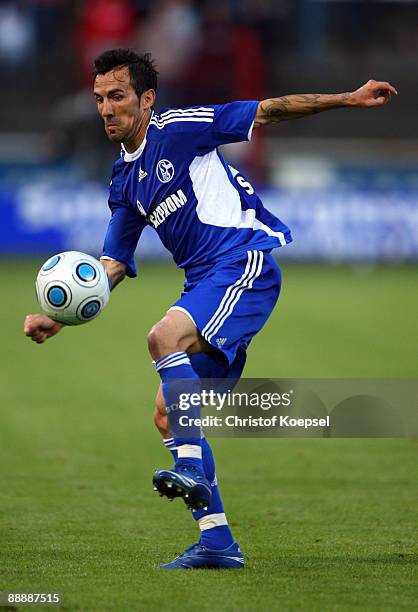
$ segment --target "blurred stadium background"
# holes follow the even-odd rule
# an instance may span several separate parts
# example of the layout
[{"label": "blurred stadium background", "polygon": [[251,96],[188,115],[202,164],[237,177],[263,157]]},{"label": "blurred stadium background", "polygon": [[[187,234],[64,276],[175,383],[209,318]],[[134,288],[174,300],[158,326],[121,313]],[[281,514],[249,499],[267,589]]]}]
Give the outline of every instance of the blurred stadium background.
[{"label": "blurred stadium background", "polygon": [[[373,111],[341,110],[255,132],[253,143],[227,147],[226,156],[245,171],[261,192],[267,205],[292,227],[295,243],[281,252],[280,257],[296,260],[357,261],[410,261],[418,258],[418,119],[416,111],[418,34],[418,2],[393,1],[256,0],[210,2],[185,0],[2,0],[0,7],[0,65],[4,81],[0,103],[0,208],[2,213],[0,255],[45,255],[61,250],[76,249],[99,253],[108,217],[106,202],[108,176],[118,151],[107,142],[91,93],[93,57],[107,47],[128,46],[153,52],[161,76],[156,107],[224,102],[235,99],[259,99],[291,93],[349,91],[372,77],[392,81],[401,95],[388,107]],[[138,253],[144,258],[164,258],[166,254],[151,230],[145,232]]]},{"label": "blurred stadium background", "polygon": [[371,78],[390,80],[400,94],[389,106],[374,110],[339,110],[255,132],[252,143],[230,147],[224,153],[249,176],[268,206],[292,228],[295,243],[276,252],[284,267],[284,287],[278,308],[251,347],[245,375],[251,377],[416,377],[418,220],[418,117],[417,112],[418,2],[386,1],[242,0],[210,2],[183,0],[0,0],[0,65],[3,85],[0,100],[0,248],[2,344],[0,435],[1,543],[0,590],[63,592],[65,610],[235,610],[416,610],[416,440],[214,439],[213,444],[227,509],[237,538],[247,555],[249,571],[237,574],[162,575],[154,570],[194,541],[197,532],[181,504],[164,505],[153,494],[149,479],[154,469],[167,465],[167,454],[154,430],[151,415],[157,379],[145,347],[146,333],[177,297],[183,280],[150,230],[144,233],[139,249],[140,281],[129,281],[113,295],[107,311],[92,324],[66,331],[41,347],[29,342],[22,334],[23,315],[37,310],[34,279],[43,258],[71,248],[99,254],[109,214],[106,202],[110,168],[119,151],[107,141],[91,92],[91,61],[104,48],[124,45],[153,52],[161,75],[156,108],[310,92],[347,92]]}]

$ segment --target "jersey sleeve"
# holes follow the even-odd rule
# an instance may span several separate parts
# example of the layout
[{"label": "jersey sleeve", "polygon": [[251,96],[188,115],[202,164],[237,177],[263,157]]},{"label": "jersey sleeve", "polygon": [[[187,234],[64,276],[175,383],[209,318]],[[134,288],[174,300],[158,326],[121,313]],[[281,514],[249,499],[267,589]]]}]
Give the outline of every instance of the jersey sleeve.
[{"label": "jersey sleeve", "polygon": [[228,104],[199,107],[193,107],[182,109],[173,109],[166,111],[155,117],[151,121],[158,129],[163,130],[167,136],[172,136],[186,148],[192,149],[201,154],[224,144],[246,141],[250,140],[259,101],[235,101]]},{"label": "jersey sleeve", "polygon": [[135,250],[142,232],[146,224],[145,219],[128,207],[115,202],[109,201],[109,206],[112,213],[105,238],[102,256],[114,259],[127,265],[127,276],[132,278],[136,276],[136,267],[134,257]]},{"label": "jersey sleeve", "polygon": [[223,144],[247,141],[251,140],[253,125],[258,106],[258,101],[239,101],[217,106],[215,108],[212,130],[213,139],[217,146]]}]

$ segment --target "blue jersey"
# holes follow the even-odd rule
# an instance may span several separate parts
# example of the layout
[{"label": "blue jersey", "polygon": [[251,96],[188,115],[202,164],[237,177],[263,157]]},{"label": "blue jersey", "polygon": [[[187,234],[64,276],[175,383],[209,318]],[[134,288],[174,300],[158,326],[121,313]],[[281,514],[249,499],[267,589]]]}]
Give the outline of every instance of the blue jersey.
[{"label": "blue jersey", "polygon": [[109,204],[112,214],[105,240],[103,255],[126,263],[128,276],[136,276],[134,253],[142,231],[147,224],[153,227],[164,245],[171,253],[177,266],[184,269],[189,280],[198,280],[215,262],[236,259],[251,249],[267,251],[288,243],[292,240],[289,228],[266,209],[246,178],[227,163],[216,147],[224,144],[250,140],[258,101],[245,101],[218,105],[164,110],[159,115],[153,114],[144,140],[137,152],[129,153],[123,148],[120,159],[114,165],[110,187]]}]

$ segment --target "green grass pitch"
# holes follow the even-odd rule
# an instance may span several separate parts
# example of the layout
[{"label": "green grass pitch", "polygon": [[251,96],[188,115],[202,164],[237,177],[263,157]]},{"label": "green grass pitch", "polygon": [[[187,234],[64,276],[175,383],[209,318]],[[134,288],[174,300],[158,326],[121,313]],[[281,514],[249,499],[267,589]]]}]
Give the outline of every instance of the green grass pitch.
[{"label": "green grass pitch", "polygon": [[[221,571],[163,572],[157,568],[198,539],[198,531],[181,501],[170,504],[151,491],[152,471],[172,464],[152,425],[153,399],[158,381],[146,351],[146,332],[178,296],[183,276],[173,266],[143,265],[138,281],[127,280],[115,292],[105,313],[89,325],[67,329],[41,347],[22,336],[23,315],[37,310],[33,285],[39,261],[0,263],[2,283],[1,298],[2,344],[0,436],[0,590],[63,593],[62,610],[111,611],[167,611],[362,610],[417,610],[416,473],[418,446],[415,439],[361,439],[213,439],[217,469],[228,517],[248,561],[243,572]],[[417,272],[411,267],[363,268],[284,265],[284,288],[274,315],[250,347],[246,376],[260,377],[417,377]]]}]

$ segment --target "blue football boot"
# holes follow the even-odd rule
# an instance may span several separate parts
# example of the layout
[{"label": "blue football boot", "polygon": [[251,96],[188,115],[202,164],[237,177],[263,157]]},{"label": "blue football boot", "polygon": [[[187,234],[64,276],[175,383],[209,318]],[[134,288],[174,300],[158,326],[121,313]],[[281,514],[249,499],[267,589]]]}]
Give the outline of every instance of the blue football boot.
[{"label": "blue football boot", "polygon": [[160,496],[166,496],[170,501],[177,497],[182,497],[190,510],[206,509],[210,505],[212,494],[210,484],[203,472],[196,467],[183,459],[179,459],[172,470],[159,470],[154,473],[153,480],[154,490],[159,492]]},{"label": "blue football boot", "polygon": [[198,543],[193,545],[171,562],[169,563],[160,565],[161,569],[242,569],[244,566],[244,558],[236,541],[227,548],[222,550],[210,549],[203,546]]}]

